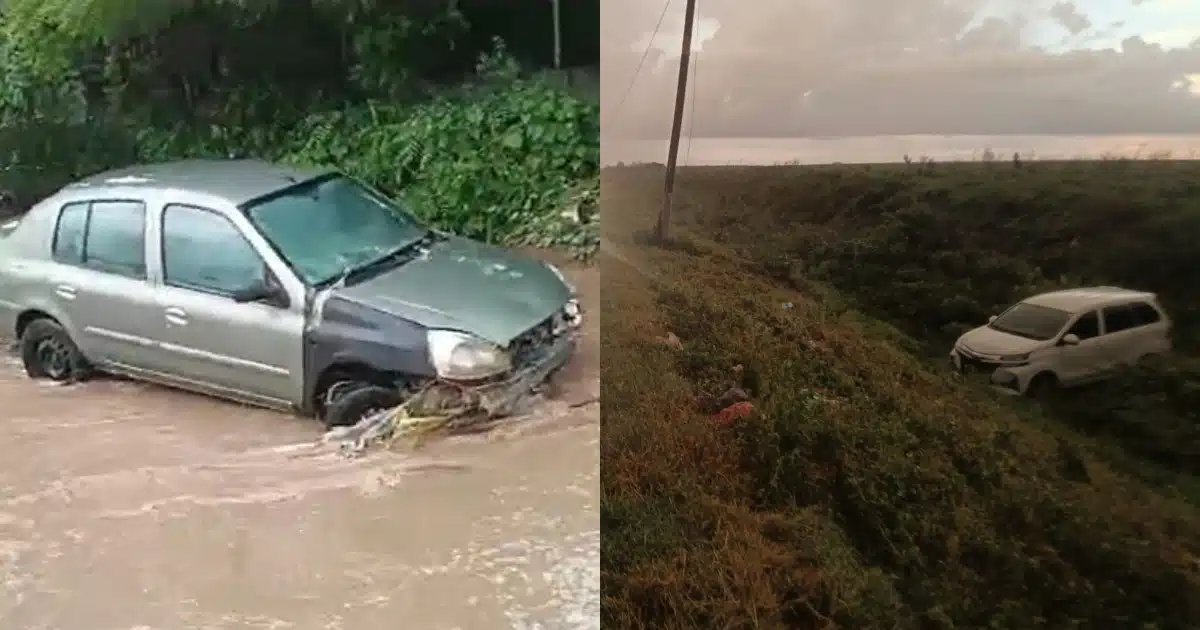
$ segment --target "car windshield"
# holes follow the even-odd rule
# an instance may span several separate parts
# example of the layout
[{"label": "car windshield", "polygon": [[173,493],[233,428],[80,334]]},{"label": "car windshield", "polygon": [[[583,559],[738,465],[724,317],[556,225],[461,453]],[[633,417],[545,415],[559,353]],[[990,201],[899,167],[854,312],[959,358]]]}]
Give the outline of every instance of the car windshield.
[{"label": "car windshield", "polygon": [[1056,309],[1025,303],[1018,303],[1004,312],[993,322],[989,326],[993,329],[1010,334],[1041,341],[1049,340],[1057,335],[1063,328],[1070,318],[1070,314]]},{"label": "car windshield", "polygon": [[318,285],[340,277],[347,269],[370,263],[418,241],[427,233],[426,229],[404,209],[350,178],[339,175],[328,175],[301,184],[247,205],[244,210],[250,220],[307,285]]}]

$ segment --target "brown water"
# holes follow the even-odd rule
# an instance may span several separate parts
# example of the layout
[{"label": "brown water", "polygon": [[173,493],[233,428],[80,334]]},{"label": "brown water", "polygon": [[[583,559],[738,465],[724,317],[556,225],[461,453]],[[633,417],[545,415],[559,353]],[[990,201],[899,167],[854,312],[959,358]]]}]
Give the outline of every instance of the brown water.
[{"label": "brown water", "polygon": [[598,335],[598,270],[569,270],[591,315],[580,354],[560,375],[553,399],[540,403],[534,415],[495,435],[441,439],[416,452],[375,452],[354,461],[314,445],[322,433],[317,423],[136,383],[100,380],[64,387],[28,381],[13,358],[0,363],[0,630],[273,629],[586,629],[599,628],[598,406],[570,407],[599,396]]}]

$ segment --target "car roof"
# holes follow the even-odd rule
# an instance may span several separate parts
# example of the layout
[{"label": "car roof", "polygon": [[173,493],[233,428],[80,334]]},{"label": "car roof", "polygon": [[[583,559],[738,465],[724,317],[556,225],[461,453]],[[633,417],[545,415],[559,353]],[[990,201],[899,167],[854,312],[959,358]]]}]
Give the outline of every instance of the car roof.
[{"label": "car roof", "polygon": [[1115,303],[1120,303],[1138,300],[1152,301],[1157,297],[1153,293],[1110,286],[1098,286],[1063,290],[1045,293],[1024,300],[1025,303],[1056,309],[1072,313],[1076,313]]},{"label": "car roof", "polygon": [[224,199],[232,204],[239,205],[310,179],[334,172],[332,169],[293,167],[259,160],[216,160],[189,160],[129,166],[98,173],[68,185],[63,190],[75,191],[88,188],[120,187],[124,189],[139,188],[150,190],[181,190],[202,193]]}]

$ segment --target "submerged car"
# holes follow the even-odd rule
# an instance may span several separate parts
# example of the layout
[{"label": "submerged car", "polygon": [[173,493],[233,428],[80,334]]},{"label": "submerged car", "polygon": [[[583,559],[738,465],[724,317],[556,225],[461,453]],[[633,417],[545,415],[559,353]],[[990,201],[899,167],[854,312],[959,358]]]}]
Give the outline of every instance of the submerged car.
[{"label": "submerged car", "polygon": [[1171,323],[1155,294],[1116,287],[1089,287],[1051,292],[1031,297],[990,318],[989,323],[959,337],[950,353],[952,365],[962,373],[990,373],[992,383],[1012,393],[1040,396],[1055,388],[1083,385],[1111,376],[1119,367],[1135,365],[1150,357],[1163,355],[1171,351],[1170,331]]},{"label": "submerged car", "polygon": [[67,381],[98,371],[151,381],[246,403],[319,417],[329,426],[353,424],[369,413],[399,404],[419,388],[443,387],[462,403],[479,407],[502,416],[568,360],[576,345],[582,314],[575,292],[558,269],[528,256],[426,228],[397,202],[337,171],[293,168],[257,161],[213,160],[138,166],[98,174],[67,186],[0,230],[0,335],[14,334],[29,377]]}]

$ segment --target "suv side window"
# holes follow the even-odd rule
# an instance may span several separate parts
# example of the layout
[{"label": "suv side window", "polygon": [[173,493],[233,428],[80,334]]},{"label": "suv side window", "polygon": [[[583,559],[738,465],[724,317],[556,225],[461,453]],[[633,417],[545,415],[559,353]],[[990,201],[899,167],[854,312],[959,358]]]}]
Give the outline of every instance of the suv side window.
[{"label": "suv side window", "polygon": [[1103,313],[1105,324],[1105,329],[1106,335],[1131,329],[1139,325],[1138,321],[1135,319],[1133,310],[1128,304],[1103,308]]},{"label": "suv side window", "polygon": [[1092,311],[1079,317],[1067,333],[1076,335],[1081,340],[1090,339],[1099,336],[1099,317],[1096,311]]},{"label": "suv side window", "polygon": [[84,261],[84,249],[90,203],[84,202],[78,202],[66,205],[61,209],[52,246],[52,257],[55,261],[67,264],[82,265]]},{"label": "suv side window", "polygon": [[228,296],[263,278],[265,265],[261,257],[236,226],[217,212],[190,206],[171,204],[164,209],[162,220],[162,259],[164,283],[171,286]]},{"label": "suv side window", "polygon": [[145,251],[145,205],[137,201],[94,201],[67,204],[61,209],[52,247],[52,258],[61,263],[84,266],[108,273],[139,279],[146,278]]},{"label": "suv side window", "polygon": [[1160,313],[1155,307],[1148,303],[1144,302],[1138,302],[1131,305],[1132,315],[1137,326],[1149,325],[1161,321],[1162,317]]}]

